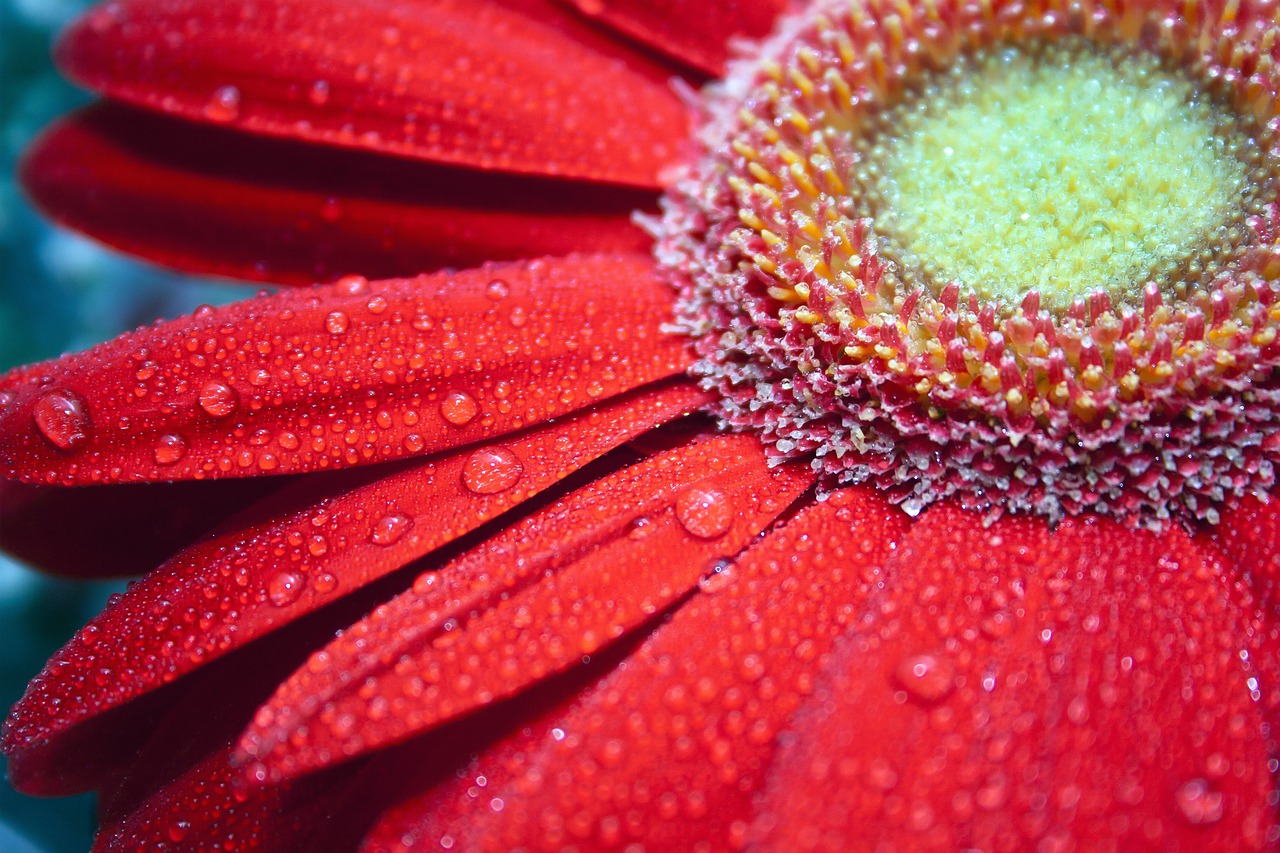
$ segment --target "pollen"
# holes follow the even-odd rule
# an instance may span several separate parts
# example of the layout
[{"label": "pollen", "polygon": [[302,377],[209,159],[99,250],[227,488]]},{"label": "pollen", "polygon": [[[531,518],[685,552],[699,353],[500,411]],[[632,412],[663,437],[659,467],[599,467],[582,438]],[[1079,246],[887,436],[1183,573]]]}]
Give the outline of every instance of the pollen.
[{"label": "pollen", "polygon": [[929,76],[895,108],[878,118],[884,134],[866,147],[867,166],[876,169],[865,195],[889,254],[912,281],[917,277],[937,288],[954,279],[984,298],[1011,304],[1035,289],[1046,307],[1065,308],[1076,298],[1103,289],[1114,298],[1131,295],[1141,283],[1184,281],[1201,247],[1230,247],[1250,204],[1246,191],[1257,152],[1233,115],[1197,90],[1188,76],[1165,69],[1150,53],[1096,50],[1077,40],[1025,48],[1008,47],[961,60],[945,74]]},{"label": "pollen", "polygon": [[1054,521],[1083,511],[1110,514],[1138,527],[1215,520],[1224,505],[1272,489],[1280,456],[1280,93],[1278,0],[1234,0],[1224,6],[1164,0],[1141,4],[1063,0],[946,4],[925,0],[817,0],[797,8],[772,37],[745,50],[724,81],[705,89],[699,149],[669,186],[655,230],[657,260],[680,294],[677,329],[692,338],[701,384],[719,394],[718,413],[727,429],[756,431],[780,458],[808,458],[826,490],[849,482],[874,484],[912,513],[945,498],[989,514],[1036,513]]}]

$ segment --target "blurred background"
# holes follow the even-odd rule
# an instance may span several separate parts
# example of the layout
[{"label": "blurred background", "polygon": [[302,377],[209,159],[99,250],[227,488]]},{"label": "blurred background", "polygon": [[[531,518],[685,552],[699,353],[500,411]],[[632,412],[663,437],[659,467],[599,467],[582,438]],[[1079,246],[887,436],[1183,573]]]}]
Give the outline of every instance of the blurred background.
[{"label": "blurred background", "polygon": [[[34,212],[15,184],[14,175],[19,158],[31,139],[54,117],[87,102],[90,97],[58,78],[49,58],[52,41],[64,25],[90,4],[89,0],[0,0],[0,370],[85,347],[160,316],[176,316],[204,303],[219,304],[253,292],[224,284],[174,275],[125,258],[77,236],[55,229]],[[48,657],[102,606],[110,593],[123,587],[123,582],[80,583],[47,578],[0,554],[0,709],[7,711]],[[20,795],[8,785],[7,776],[0,788],[0,851],[7,853],[57,853],[89,850],[95,826],[92,796],[40,801]]]}]

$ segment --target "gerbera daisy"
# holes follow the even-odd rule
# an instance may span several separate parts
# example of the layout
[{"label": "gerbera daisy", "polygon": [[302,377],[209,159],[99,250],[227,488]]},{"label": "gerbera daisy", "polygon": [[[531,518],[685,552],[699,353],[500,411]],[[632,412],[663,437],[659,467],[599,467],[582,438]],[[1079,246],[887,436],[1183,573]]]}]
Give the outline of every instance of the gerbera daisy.
[{"label": "gerbera daisy", "polygon": [[[19,369],[0,380],[0,451],[10,520],[19,516],[48,561],[138,570],[139,551],[174,554],[119,596],[51,661],[11,713],[3,740],[16,785],[35,794],[101,791],[101,849],[985,849],[1262,849],[1280,845],[1276,741],[1280,692],[1275,465],[1280,459],[1280,173],[1277,3],[842,0],[670,3],[506,0],[121,0],[94,9],[62,39],[63,68],[107,100],[51,129],[27,159],[26,184],[53,217],[134,253],[178,267],[301,286],[141,329],[78,355]],[[89,543],[63,527],[75,510],[109,520]]]}]

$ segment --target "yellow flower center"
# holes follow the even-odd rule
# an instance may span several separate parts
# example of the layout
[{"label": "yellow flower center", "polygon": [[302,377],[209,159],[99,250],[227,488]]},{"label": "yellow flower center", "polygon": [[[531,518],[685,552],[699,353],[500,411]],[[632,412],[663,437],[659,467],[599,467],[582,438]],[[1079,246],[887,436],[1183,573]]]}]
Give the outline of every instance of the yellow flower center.
[{"label": "yellow flower center", "polygon": [[[1196,265],[1222,259],[1223,251],[1239,243],[1242,204],[1257,151],[1235,116],[1197,90],[1187,76],[1164,69],[1152,55],[1122,50],[1101,51],[1074,39],[1046,46],[989,50],[956,64],[947,73],[932,75],[877,123],[885,131],[870,147],[863,171],[870,180],[868,202],[908,285],[920,276],[937,290],[953,279],[983,297],[1009,303],[1036,289],[1045,307],[1061,309],[1098,288],[1116,297],[1134,296],[1148,280],[1162,284],[1202,277]],[[1213,258],[1198,257],[1204,247],[1213,247]]]},{"label": "yellow flower center", "polygon": [[1223,505],[1274,488],[1280,468],[1280,27],[1273,5],[1051,0],[940,4],[927,0],[811,0],[708,94],[701,153],[667,195],[655,254],[682,294],[677,328],[690,335],[699,359],[692,372],[720,395],[718,413],[727,427],[758,432],[780,457],[808,457],[826,487],[851,482],[873,483],[912,513],[947,497],[988,513],[1032,512],[1054,519],[1083,512],[1111,513],[1134,525],[1158,526],[1169,518],[1216,520]]}]

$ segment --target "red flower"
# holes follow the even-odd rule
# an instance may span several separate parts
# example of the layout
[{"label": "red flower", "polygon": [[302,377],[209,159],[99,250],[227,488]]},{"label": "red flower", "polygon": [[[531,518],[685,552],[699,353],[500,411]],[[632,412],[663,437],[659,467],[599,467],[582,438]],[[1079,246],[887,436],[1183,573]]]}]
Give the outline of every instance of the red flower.
[{"label": "red flower", "polygon": [[[69,642],[12,710],[3,741],[16,786],[39,795],[101,790],[101,849],[957,849],[1258,849],[1280,845],[1275,727],[1280,724],[1280,533],[1276,504],[1257,497],[1271,478],[1270,347],[1266,274],[1275,174],[1262,169],[1205,300],[1173,285],[1144,315],[1149,344],[1086,341],[1049,367],[1074,382],[1061,421],[1021,402],[1037,393],[1034,342],[1058,328],[1105,330],[1112,305],[1066,297],[1061,308],[974,309],[968,334],[994,379],[962,350],[938,350],[938,387],[963,372],[965,401],[944,404],[889,353],[836,334],[867,327],[872,287],[915,339],[955,341],[965,302],[941,287],[935,326],[914,325],[910,253],[882,265],[871,241],[844,255],[800,246],[840,201],[823,187],[863,160],[829,158],[810,114],[787,111],[827,84],[849,104],[875,103],[974,15],[1003,39],[1066,33],[1204,60],[1233,106],[1269,113],[1276,41],[1268,4],[1042,4],[819,4],[831,20],[803,9],[703,107],[676,94],[721,73],[729,35],[765,36],[781,1],[551,3],[538,0],[122,0],[97,7],[62,39],[63,67],[107,99],[50,130],[26,161],[26,184],[53,216],[121,248],[178,267],[288,284],[343,277],[145,328],[83,353],[17,370],[0,381],[0,463],[4,484],[6,528],[30,534],[8,545],[61,571],[134,572],[174,552]],[[1041,427],[1064,451],[1032,457],[1066,478],[1092,469],[1093,385],[1106,367],[1141,459],[1090,492],[1004,476],[958,425],[1014,446]],[[1202,436],[1178,418],[1231,412],[1237,427],[1192,441],[1189,469],[1162,473],[1156,443]],[[659,223],[659,262],[630,215],[678,177]],[[1156,376],[1204,354],[1188,332],[1214,344],[1219,372]],[[772,409],[755,392],[807,384],[813,393]],[[877,450],[877,424],[890,407],[903,449]],[[752,431],[723,435],[700,409],[766,433],[772,461]],[[869,426],[856,449],[832,418],[853,411]],[[788,189],[811,187],[833,207],[810,217]],[[909,428],[947,425],[945,459]],[[1142,408],[1147,385],[1178,398],[1177,412]],[[978,514],[942,497],[990,511],[1053,504],[1040,516]],[[1152,357],[1135,392],[1122,359]],[[1260,365],[1257,375],[1231,372],[1219,352]],[[877,365],[867,376],[830,367],[839,358]],[[92,537],[65,529],[72,514],[94,518]],[[811,37],[850,73],[832,79]],[[1165,325],[1185,336],[1159,363]],[[738,169],[762,182],[730,199]],[[765,210],[771,193],[785,199],[789,220]],[[885,42],[839,41],[881,27]],[[790,65],[753,61],[785,47]],[[702,153],[683,141],[703,120]],[[1228,344],[1228,321],[1255,337]],[[732,147],[715,133],[742,120]]]}]

